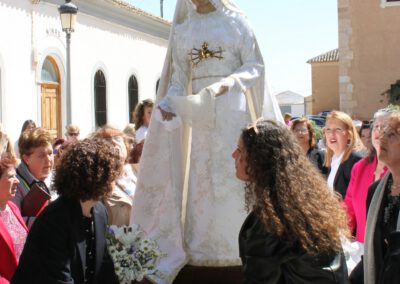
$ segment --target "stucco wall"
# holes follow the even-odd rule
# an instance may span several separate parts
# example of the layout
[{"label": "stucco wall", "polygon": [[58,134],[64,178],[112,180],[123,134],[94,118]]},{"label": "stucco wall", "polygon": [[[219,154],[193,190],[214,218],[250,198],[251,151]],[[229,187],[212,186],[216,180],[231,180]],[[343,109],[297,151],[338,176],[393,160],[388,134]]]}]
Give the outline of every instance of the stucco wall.
[{"label": "stucco wall", "polygon": [[[82,137],[90,133],[95,129],[94,112],[94,97],[93,88],[95,72],[100,68],[104,73],[107,84],[107,113],[108,123],[122,129],[129,122],[128,93],[128,80],[131,75],[135,75],[138,81],[139,99],[155,98],[156,83],[160,76],[165,56],[168,41],[167,36],[159,37],[135,30],[135,28],[104,20],[108,17],[96,17],[80,12],[71,42],[71,64],[72,122],[80,125]],[[65,33],[61,31],[59,15],[57,10],[58,6],[44,1],[34,4],[30,1],[0,0],[0,33],[3,37],[0,41],[0,74],[1,114],[0,118],[7,132],[13,140],[17,139],[23,122],[27,119],[34,119],[40,126],[41,116],[41,110],[40,69],[47,55],[54,58],[60,71],[61,81],[62,127],[64,131],[66,123],[66,70]],[[169,29],[168,24],[163,24],[165,30]]]},{"label": "stucco wall", "polygon": [[328,63],[313,63],[312,66],[312,114],[317,114],[322,111],[327,111],[335,109],[339,109],[339,88],[338,75],[339,71],[338,62],[330,62]]},{"label": "stucco wall", "polygon": [[[340,108],[354,116],[363,119],[369,119],[376,110],[386,105],[386,98],[379,95],[389,88],[391,84],[400,79],[400,31],[400,6],[382,7],[381,0],[368,1],[360,0],[338,0],[339,12],[339,22],[340,82]],[[380,102],[383,98],[385,102]]]}]

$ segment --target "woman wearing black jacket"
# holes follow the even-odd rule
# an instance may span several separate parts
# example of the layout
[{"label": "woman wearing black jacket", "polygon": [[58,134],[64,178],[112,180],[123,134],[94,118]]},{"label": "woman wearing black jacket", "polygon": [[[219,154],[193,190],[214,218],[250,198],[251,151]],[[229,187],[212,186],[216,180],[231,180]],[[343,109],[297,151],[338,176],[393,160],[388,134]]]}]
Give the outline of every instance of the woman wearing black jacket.
[{"label": "woman wearing black jacket", "polygon": [[289,131],[285,126],[273,121],[266,120],[259,122],[253,127],[243,130],[237,148],[232,155],[235,160],[236,176],[246,182],[245,190],[246,206],[251,212],[243,224],[239,236],[239,249],[245,275],[245,283],[348,283],[347,272],[341,246],[341,235],[348,235],[345,213],[338,200],[338,195],[326,188],[326,183],[321,175],[317,174],[317,170],[301,152],[300,148]]},{"label": "woman wearing black jacket", "polygon": [[314,128],[310,120],[305,117],[301,117],[301,118],[294,120],[292,124],[291,129],[296,138],[297,141],[304,153],[309,159],[314,166],[318,168],[322,175],[326,175],[328,170],[324,165],[325,152],[323,150],[319,150],[317,146],[316,140],[316,136]]},{"label": "woman wearing black jacket", "polygon": [[357,131],[350,116],[343,112],[337,111],[332,111],[327,117],[324,133],[326,141],[327,149],[325,157],[325,165],[328,169],[328,176],[327,181],[329,186],[341,195],[344,200],[351,177],[351,172],[353,165],[361,159],[361,155],[357,152],[356,147],[359,140]]},{"label": "woman wearing black jacket", "polygon": [[52,284],[57,283],[88,283],[95,284],[100,283],[109,284],[118,283],[112,261],[108,254],[106,241],[107,215],[105,208],[99,201],[112,190],[112,185],[120,174],[122,165],[119,158],[119,153],[110,142],[98,139],[86,139],[72,144],[63,154],[60,162],[57,166],[54,182],[54,187],[60,197],[45,208],[36,220],[30,231],[16,271],[10,283]]}]

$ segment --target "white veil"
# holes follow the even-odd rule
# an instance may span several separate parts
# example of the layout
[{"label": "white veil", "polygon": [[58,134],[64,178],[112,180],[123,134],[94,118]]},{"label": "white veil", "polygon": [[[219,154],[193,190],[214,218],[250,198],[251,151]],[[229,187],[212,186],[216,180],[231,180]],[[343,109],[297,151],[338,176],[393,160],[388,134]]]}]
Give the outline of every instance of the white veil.
[{"label": "white veil", "polygon": [[[167,51],[159,86],[157,94],[157,102],[166,96],[169,84],[172,74],[172,50],[171,52],[173,36],[176,26],[183,23],[190,13],[194,12],[194,6],[190,0],[177,0],[177,2],[171,29]],[[262,77],[252,89],[253,103],[255,107],[257,117],[263,116],[262,117],[270,119],[274,119],[283,123],[284,121],[278,104],[275,97],[270,93],[265,79],[265,73]],[[225,13],[236,13],[246,18],[244,13],[232,0],[209,0],[217,10],[221,10]],[[257,40],[256,39],[258,53],[262,59],[262,56],[258,46]]]}]

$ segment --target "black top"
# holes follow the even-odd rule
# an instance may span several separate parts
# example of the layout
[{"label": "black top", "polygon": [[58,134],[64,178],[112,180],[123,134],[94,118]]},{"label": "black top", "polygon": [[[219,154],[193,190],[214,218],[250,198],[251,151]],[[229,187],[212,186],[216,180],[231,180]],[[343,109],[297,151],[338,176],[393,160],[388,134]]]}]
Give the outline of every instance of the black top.
[{"label": "black top", "polygon": [[344,200],[347,190],[347,188],[349,184],[351,177],[351,171],[354,164],[358,162],[362,157],[361,156],[358,152],[353,151],[350,155],[348,159],[342,163],[340,165],[335,176],[334,183],[334,190],[338,192],[342,197]]},{"label": "black top", "polygon": [[[390,205],[390,186],[392,179],[391,175],[384,190],[385,190],[384,197],[381,204],[379,206],[379,213],[376,228],[373,236],[376,274],[376,281],[381,284],[392,283],[400,283],[400,231],[396,231],[397,220],[400,209],[396,199],[395,204]],[[378,180],[371,185],[368,191],[367,204],[367,210],[368,210],[380,180]],[[363,266],[362,262],[359,266]]]},{"label": "black top", "polygon": [[82,216],[82,221],[85,232],[86,250],[86,261],[84,281],[86,283],[93,283],[94,278],[95,262],[95,244],[94,223],[93,214],[89,217]]},{"label": "black top", "polygon": [[324,166],[325,155],[325,151],[324,150],[320,150],[316,148],[310,148],[308,152],[307,151],[307,156],[313,165],[326,177],[328,172],[328,168]]},{"label": "black top", "polygon": [[[79,202],[64,197],[60,197],[47,206],[36,220],[28,235],[23,252],[20,258],[18,267],[10,283],[51,284],[61,283],[69,284],[85,283],[85,278],[94,283],[105,283],[109,284],[118,283],[114,270],[113,264],[107,250],[106,239],[107,214],[104,206],[99,202],[93,207],[92,218],[88,218],[85,223],[82,214],[82,210]],[[87,256],[89,252],[95,253],[93,262]],[[84,232],[89,225],[94,232]],[[86,244],[89,244],[89,250],[87,250]],[[93,234],[95,239],[90,238]],[[90,274],[93,269],[93,275]]]},{"label": "black top", "polygon": [[312,283],[348,283],[346,262],[343,255],[334,253],[311,256],[300,249],[298,243],[285,239],[281,239],[274,234],[266,231],[264,226],[259,218],[252,211],[245,221],[241,229],[239,236],[239,249],[245,275],[245,279],[244,283],[248,284],[253,283],[261,284],[285,283],[301,284]]}]

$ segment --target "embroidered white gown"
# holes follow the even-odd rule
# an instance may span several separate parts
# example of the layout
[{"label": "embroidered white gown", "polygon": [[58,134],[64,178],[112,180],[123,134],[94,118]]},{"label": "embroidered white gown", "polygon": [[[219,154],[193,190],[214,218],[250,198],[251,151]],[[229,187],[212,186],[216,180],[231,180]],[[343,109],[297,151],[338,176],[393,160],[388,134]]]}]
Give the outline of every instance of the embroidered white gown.
[{"label": "embroidered white gown", "polygon": [[[142,157],[131,222],[140,224],[151,237],[157,240],[161,248],[167,255],[160,261],[158,269],[165,273],[165,280],[153,277],[157,283],[170,283],[186,263],[202,266],[221,266],[240,265],[237,236],[246,215],[244,208],[244,184],[235,177],[234,162],[231,155],[236,147],[240,131],[250,120],[243,91],[256,85],[264,84],[264,65],[254,36],[243,15],[237,14],[228,17],[220,8],[208,14],[198,14],[192,11],[188,20],[177,26],[172,36],[172,75],[162,107],[167,104],[178,116],[171,122],[163,122],[157,108],[151,122]],[[181,162],[187,150],[182,143],[183,125],[191,125],[189,180],[187,194],[186,211],[182,209],[183,190]],[[196,53],[204,43],[208,43],[208,50],[216,52],[222,49],[221,58],[211,57],[199,62],[190,59],[189,53]],[[263,105],[263,93],[252,94],[258,117]],[[212,95],[222,83],[230,85],[229,92],[217,98]],[[188,86],[192,77],[192,95],[188,93]],[[193,62],[198,64],[192,68]]]}]

